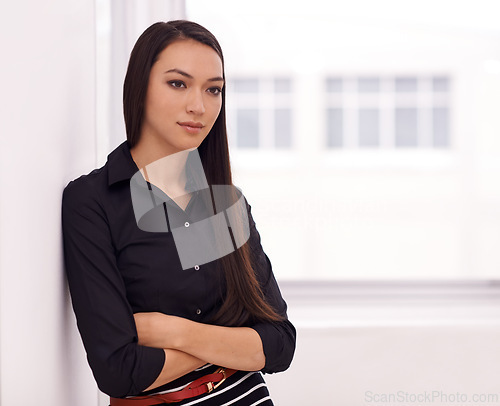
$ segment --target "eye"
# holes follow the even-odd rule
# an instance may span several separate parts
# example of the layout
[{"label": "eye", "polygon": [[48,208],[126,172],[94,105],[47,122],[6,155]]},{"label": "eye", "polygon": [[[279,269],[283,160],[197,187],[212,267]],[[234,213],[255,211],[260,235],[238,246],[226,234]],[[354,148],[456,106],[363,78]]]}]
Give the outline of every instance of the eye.
[{"label": "eye", "polygon": [[185,83],[183,81],[177,80],[172,80],[166,83],[170,84],[169,85],[175,88],[181,88],[186,87]]},{"label": "eye", "polygon": [[206,90],[208,91],[208,92],[214,95],[219,95],[222,91],[223,90],[219,87],[212,87]]}]

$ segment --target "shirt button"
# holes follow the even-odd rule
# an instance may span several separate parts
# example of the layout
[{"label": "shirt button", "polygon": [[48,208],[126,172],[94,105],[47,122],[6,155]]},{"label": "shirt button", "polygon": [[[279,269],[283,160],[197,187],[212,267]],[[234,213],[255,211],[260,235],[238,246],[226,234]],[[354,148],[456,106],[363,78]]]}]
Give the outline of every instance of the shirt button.
[{"label": "shirt button", "polygon": [[195,270],[199,270],[200,269],[199,265],[195,265],[194,268]]},{"label": "shirt button", "polygon": [[200,310],[202,309],[197,309],[196,312],[197,315],[200,315],[202,311]]},{"label": "shirt button", "polygon": [[184,226],[185,224],[185,227],[189,227],[190,223],[189,225],[189,222],[185,222]]}]

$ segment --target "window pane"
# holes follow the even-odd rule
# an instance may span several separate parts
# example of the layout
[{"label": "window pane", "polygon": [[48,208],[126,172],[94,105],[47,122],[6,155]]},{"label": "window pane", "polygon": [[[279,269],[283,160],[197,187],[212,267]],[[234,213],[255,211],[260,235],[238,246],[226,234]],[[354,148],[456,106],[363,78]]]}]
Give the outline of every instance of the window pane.
[{"label": "window pane", "polygon": [[278,148],[291,148],[291,109],[276,109],[275,112],[275,146]]},{"label": "window pane", "polygon": [[436,92],[447,92],[449,89],[449,82],[448,78],[444,77],[434,77],[432,80],[433,86],[433,90]]},{"label": "window pane", "polygon": [[364,147],[379,146],[379,111],[376,109],[360,109],[359,114],[359,145]]},{"label": "window pane", "polygon": [[326,81],[326,88],[327,92],[334,93],[338,93],[342,92],[343,88],[343,83],[341,78],[327,78]]},{"label": "window pane", "polygon": [[433,143],[435,147],[449,147],[449,113],[448,108],[433,108]]},{"label": "window pane", "polygon": [[243,79],[235,79],[233,82],[234,86],[234,90],[237,92],[244,93],[257,93],[258,91],[258,85],[259,83],[257,78],[247,78]]},{"label": "window pane", "polygon": [[396,146],[401,147],[413,147],[417,146],[417,109],[413,108],[400,108],[395,110],[395,126]]},{"label": "window pane", "polygon": [[258,147],[259,142],[259,115],[257,109],[241,109],[237,111],[237,146],[243,148],[253,148]]},{"label": "window pane", "polygon": [[417,78],[413,77],[400,77],[395,79],[395,88],[396,92],[416,92],[417,90]]},{"label": "window pane", "polygon": [[291,92],[291,80],[287,78],[275,78],[274,80],[274,84],[275,92],[278,93],[287,93]]},{"label": "window pane", "polygon": [[343,143],[343,116],[342,109],[327,109],[327,146],[333,148],[338,147],[342,147]]},{"label": "window pane", "polygon": [[379,78],[371,78],[365,77],[367,78],[358,78],[358,88],[359,92],[379,92],[380,82]]}]

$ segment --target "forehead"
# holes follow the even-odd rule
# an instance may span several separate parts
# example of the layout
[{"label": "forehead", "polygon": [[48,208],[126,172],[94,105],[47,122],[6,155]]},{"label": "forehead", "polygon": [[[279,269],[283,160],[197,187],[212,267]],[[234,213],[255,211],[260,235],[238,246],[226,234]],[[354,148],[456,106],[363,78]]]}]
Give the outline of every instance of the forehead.
[{"label": "forehead", "polygon": [[178,40],[167,46],[159,55],[153,69],[157,68],[163,72],[170,69],[179,69],[191,74],[196,74],[209,77],[218,76],[222,76],[223,71],[222,62],[216,51],[209,46],[188,38],[187,40]]}]

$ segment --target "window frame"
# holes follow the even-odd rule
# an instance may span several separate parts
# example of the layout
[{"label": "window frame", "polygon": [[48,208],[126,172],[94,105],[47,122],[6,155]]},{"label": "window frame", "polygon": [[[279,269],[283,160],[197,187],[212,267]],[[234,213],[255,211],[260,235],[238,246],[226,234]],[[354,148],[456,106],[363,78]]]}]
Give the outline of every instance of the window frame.
[{"label": "window frame", "polygon": [[[376,75],[331,73],[325,74],[323,81],[325,104],[325,148],[331,150],[363,150],[367,149],[384,150],[403,150],[408,149],[421,150],[452,149],[454,145],[454,138],[452,125],[453,117],[453,110],[451,104],[453,79],[451,74],[438,72],[431,74],[414,73],[410,74],[384,74]],[[398,146],[396,142],[396,110],[401,109],[411,109],[416,108],[417,114],[417,146]],[[379,144],[375,146],[360,146],[359,131],[359,115],[361,111],[371,109],[378,110],[379,129]],[[433,113],[435,108],[447,109],[448,121],[446,127],[448,131],[447,137],[448,141],[447,146],[435,146],[433,141],[434,137]],[[328,110],[337,109],[342,110],[343,132],[342,137],[344,143],[341,147],[330,146],[328,122]],[[402,79],[416,79],[416,91],[397,91],[397,81]],[[447,90],[435,90],[435,81],[443,79],[447,80]],[[369,89],[368,79],[373,80],[378,79],[378,90]],[[363,91],[358,88],[364,79],[368,87]],[[335,83],[335,91],[328,91],[332,83]]]},{"label": "window frame", "polygon": [[[293,120],[294,104],[293,106],[294,90],[293,76],[286,74],[280,74],[257,76],[259,75],[246,75],[244,76],[240,74],[232,76],[226,85],[226,112],[228,128],[230,129],[228,140],[230,148],[239,151],[290,151],[294,149],[295,143]],[[257,147],[242,147],[238,145],[238,111],[247,110],[257,110],[259,119],[258,126]],[[277,110],[290,110],[290,136],[289,146],[285,147],[277,146],[277,139],[275,131],[276,117]],[[238,92],[236,89],[238,80],[257,80],[257,88],[256,92]],[[280,92],[276,90],[276,80],[289,80],[290,88],[288,92]]]}]

